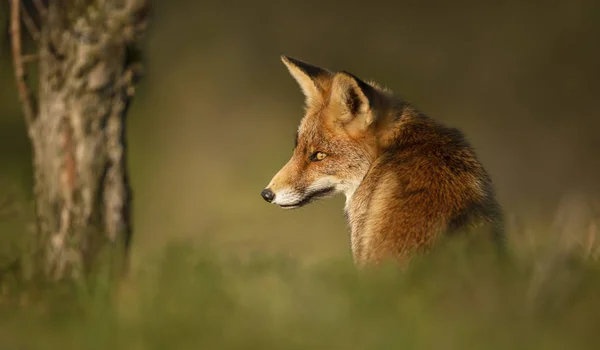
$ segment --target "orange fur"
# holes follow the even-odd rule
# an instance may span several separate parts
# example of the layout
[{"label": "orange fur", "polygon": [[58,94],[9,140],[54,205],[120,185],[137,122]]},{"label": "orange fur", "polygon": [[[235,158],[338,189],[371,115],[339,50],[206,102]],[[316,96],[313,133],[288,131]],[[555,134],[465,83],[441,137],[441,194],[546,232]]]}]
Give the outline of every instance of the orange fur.
[{"label": "orange fur", "polygon": [[[287,208],[297,208],[317,199],[343,192],[347,198],[345,211],[351,231],[351,246],[355,263],[361,266],[373,264],[388,258],[406,260],[413,254],[429,250],[443,233],[450,233],[490,223],[498,238],[503,239],[502,216],[501,208],[496,199],[490,177],[478,159],[472,147],[459,130],[448,127],[428,117],[406,102],[372,82],[365,82],[347,72],[332,72],[283,55],[282,59],[306,96],[306,113],[299,126],[296,146],[290,160],[274,177],[263,193],[266,200]],[[315,151],[327,155],[321,160],[315,160]]]}]

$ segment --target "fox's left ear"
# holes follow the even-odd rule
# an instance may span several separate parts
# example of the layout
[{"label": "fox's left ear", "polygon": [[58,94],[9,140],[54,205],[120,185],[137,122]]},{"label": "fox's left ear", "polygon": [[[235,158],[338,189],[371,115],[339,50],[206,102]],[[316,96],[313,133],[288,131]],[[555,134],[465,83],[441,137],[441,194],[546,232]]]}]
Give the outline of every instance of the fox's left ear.
[{"label": "fox's left ear", "polygon": [[359,131],[364,130],[374,122],[376,117],[375,105],[377,102],[379,93],[375,88],[348,72],[343,71],[336,73],[333,79],[331,99],[331,103],[335,103],[340,110],[338,116],[340,122],[345,125]]},{"label": "fox's left ear", "polygon": [[305,96],[307,106],[322,99],[324,88],[323,83],[329,80],[333,74],[329,71],[327,69],[321,68],[294,58],[282,55],[281,59],[288,69],[291,74],[300,86]]}]

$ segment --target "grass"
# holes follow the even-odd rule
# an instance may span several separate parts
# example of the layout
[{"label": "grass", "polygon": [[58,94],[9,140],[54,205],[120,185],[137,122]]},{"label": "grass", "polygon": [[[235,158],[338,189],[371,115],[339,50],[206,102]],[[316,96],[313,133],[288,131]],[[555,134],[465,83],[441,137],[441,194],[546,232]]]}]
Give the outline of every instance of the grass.
[{"label": "grass", "polygon": [[[303,264],[300,259],[259,253],[244,258],[204,245],[197,245],[185,240],[172,242],[134,271],[120,286],[116,294],[110,293],[108,286],[100,284],[95,290],[50,288],[42,290],[24,285],[4,283],[0,300],[0,347],[4,349],[195,349],[390,349],[573,349],[596,348],[597,325],[600,320],[600,263],[592,256],[585,256],[574,245],[568,250],[554,244],[524,245],[525,239],[512,243],[528,249],[527,253],[513,249],[511,263],[500,263],[486,244],[453,238],[428,255],[420,257],[404,272],[389,266],[358,273],[347,258],[325,259],[313,264]],[[534,236],[549,238],[552,229],[547,227],[543,235]]]}]

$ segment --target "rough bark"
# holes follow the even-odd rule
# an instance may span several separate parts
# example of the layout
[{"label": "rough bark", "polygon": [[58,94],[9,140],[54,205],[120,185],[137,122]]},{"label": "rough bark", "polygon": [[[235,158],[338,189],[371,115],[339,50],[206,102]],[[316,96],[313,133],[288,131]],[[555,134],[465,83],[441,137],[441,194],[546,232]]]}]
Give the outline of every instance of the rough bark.
[{"label": "rough bark", "polygon": [[[28,131],[32,144],[35,175],[35,193],[40,272],[49,279],[77,279],[88,274],[106,251],[114,258],[126,253],[131,237],[131,190],[128,177],[125,135],[126,115],[141,65],[138,61],[132,59],[132,49],[145,29],[147,1],[143,0],[54,0],[44,9],[39,35],[39,68],[38,107],[28,121]],[[24,105],[25,114],[34,108]]]}]

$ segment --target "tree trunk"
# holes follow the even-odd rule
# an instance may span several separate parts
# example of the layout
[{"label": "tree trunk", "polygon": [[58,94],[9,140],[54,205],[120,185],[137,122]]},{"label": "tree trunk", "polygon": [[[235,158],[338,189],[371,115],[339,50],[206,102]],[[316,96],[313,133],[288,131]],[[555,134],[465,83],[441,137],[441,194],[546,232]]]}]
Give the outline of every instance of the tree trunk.
[{"label": "tree trunk", "polygon": [[38,107],[28,124],[28,131],[32,143],[35,174],[35,198],[39,249],[38,262],[44,277],[52,280],[65,279],[76,279],[86,276],[96,265],[105,252],[110,254],[112,263],[126,253],[131,239],[131,191],[128,178],[125,135],[126,113],[131,98],[140,63],[132,59],[132,49],[145,29],[147,0],[100,0],[92,1],[70,0],[51,0],[42,17],[39,39],[39,70]]}]

